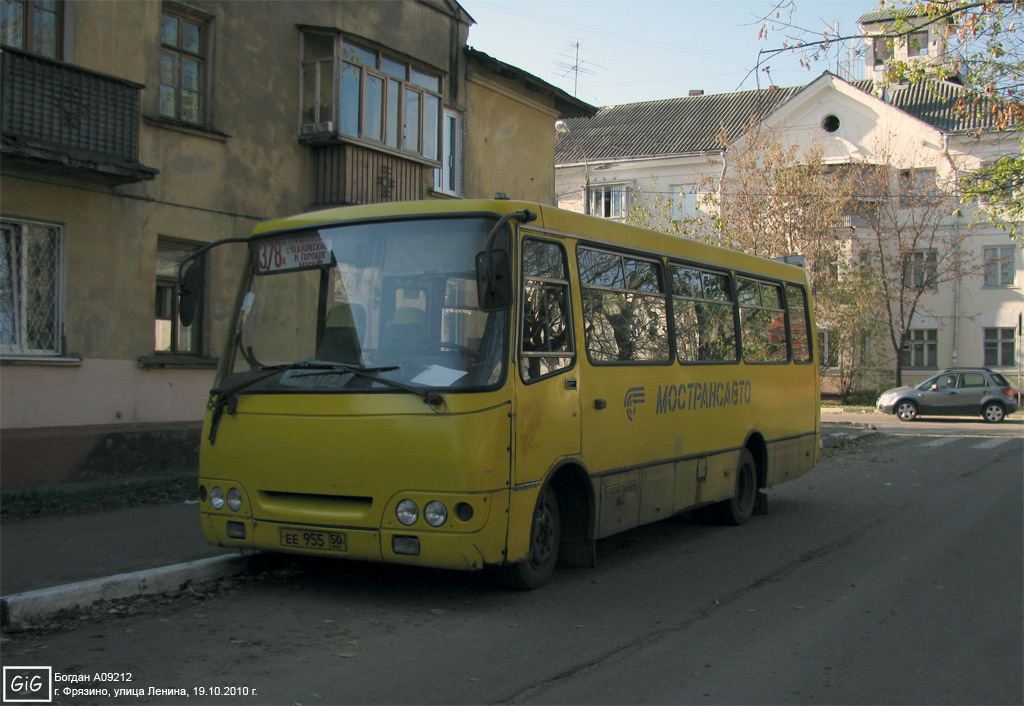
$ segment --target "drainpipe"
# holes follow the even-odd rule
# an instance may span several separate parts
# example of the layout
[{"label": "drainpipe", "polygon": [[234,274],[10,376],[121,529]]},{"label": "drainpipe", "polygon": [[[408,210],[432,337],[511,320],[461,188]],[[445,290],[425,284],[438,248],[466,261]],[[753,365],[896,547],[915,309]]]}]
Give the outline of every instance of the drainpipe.
[{"label": "drainpipe", "polygon": [[[954,213],[954,233],[956,253],[956,257],[960,257],[959,247],[960,225],[961,216],[959,206],[959,177],[958,170],[949,153],[949,135],[942,132],[942,150],[952,169],[953,175],[954,202],[956,206]],[[959,325],[960,291],[961,282],[958,276],[954,282],[953,346],[952,363],[954,367],[958,365],[958,343]]]}]

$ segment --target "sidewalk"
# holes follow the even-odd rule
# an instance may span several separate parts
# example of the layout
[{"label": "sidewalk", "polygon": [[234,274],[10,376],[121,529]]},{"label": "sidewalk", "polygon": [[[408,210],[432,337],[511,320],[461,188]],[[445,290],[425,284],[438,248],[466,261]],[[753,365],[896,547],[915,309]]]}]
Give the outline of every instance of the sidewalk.
[{"label": "sidewalk", "polygon": [[[62,609],[89,605],[98,600],[175,590],[187,581],[198,582],[233,575],[248,568],[248,560],[237,551],[206,545],[200,533],[198,504],[176,503],[7,522],[0,527],[0,594],[3,624],[26,623]],[[822,444],[828,447],[871,432],[848,425],[831,424],[823,413]]]},{"label": "sidewalk", "polygon": [[5,523],[0,529],[0,591],[3,624],[30,622],[34,619],[63,609],[89,605],[98,600],[174,590],[189,580],[198,582],[236,573],[245,567],[246,562],[237,551],[210,546],[203,541],[199,527],[199,505],[179,503],[94,512],[71,516],[47,517]]}]

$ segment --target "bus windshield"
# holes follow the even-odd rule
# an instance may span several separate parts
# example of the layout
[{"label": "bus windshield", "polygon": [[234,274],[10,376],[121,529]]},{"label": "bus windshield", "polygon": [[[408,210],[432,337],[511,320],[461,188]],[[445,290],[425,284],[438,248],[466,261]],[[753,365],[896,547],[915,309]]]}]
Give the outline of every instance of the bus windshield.
[{"label": "bus windshield", "polygon": [[493,219],[476,217],[367,222],[327,226],[255,238],[251,244],[252,280],[238,312],[234,356],[219,388],[243,385],[246,392],[356,392],[436,389],[465,391],[495,386],[503,382],[508,312],[487,313],[478,308],[475,268],[476,254],[484,250]]}]

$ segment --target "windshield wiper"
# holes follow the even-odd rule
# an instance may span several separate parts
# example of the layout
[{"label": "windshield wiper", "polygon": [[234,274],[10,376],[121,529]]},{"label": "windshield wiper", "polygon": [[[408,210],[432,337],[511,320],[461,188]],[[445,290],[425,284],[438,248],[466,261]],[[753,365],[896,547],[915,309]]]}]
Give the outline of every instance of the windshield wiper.
[{"label": "windshield wiper", "polygon": [[301,377],[325,374],[336,374],[351,373],[424,398],[424,402],[433,406],[443,403],[443,398],[436,392],[422,390],[393,381],[378,377],[372,373],[394,371],[399,366],[383,366],[366,368],[354,365],[316,360],[304,360],[299,362],[261,367],[260,373],[240,383],[229,387],[212,389],[210,394],[216,396],[212,404],[212,413],[211,426],[208,438],[210,445],[214,444],[221,417],[225,411],[230,415],[234,414],[237,407],[237,393],[255,384],[287,370],[309,370],[294,377]]},{"label": "windshield wiper", "polygon": [[399,366],[385,366],[373,368],[366,368],[340,363],[328,363],[321,361],[306,361],[312,363],[323,364],[325,368],[295,375],[296,378],[325,374],[341,374],[350,373],[381,384],[422,397],[425,403],[434,406],[441,405],[444,401],[441,395],[435,391],[418,388],[374,375],[373,373],[397,370]]}]

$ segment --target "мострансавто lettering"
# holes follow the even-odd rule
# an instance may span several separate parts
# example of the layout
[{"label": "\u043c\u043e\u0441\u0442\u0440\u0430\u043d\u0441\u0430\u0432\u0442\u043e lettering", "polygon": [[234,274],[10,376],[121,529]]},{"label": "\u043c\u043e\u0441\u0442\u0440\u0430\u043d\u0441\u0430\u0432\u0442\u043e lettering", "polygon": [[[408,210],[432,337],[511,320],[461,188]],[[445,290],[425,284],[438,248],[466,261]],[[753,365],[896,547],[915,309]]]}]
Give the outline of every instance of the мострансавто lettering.
[{"label": "\u043c\u043e\u0441\u0442\u0440\u0430\u043d\u0441\u0430\u0432\u0442\u043e lettering", "polygon": [[695,382],[661,386],[658,389],[656,414],[690,410],[697,410],[750,404],[751,400],[751,383],[748,379],[728,382]]}]

